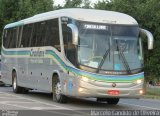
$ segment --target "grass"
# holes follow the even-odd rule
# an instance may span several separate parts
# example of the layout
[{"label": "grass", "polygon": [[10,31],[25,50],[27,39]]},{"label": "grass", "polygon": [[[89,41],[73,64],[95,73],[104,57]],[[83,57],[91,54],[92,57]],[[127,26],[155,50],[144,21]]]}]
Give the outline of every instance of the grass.
[{"label": "grass", "polygon": [[147,87],[146,92],[146,94],[142,97],[146,98],[159,99],[160,99],[160,87],[157,87],[153,86],[151,87]]}]

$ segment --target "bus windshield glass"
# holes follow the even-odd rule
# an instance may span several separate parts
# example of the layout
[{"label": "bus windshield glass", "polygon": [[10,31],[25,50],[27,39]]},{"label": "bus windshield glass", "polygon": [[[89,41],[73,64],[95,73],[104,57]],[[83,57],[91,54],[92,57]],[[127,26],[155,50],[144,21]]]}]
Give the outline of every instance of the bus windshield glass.
[{"label": "bus windshield glass", "polygon": [[92,68],[97,69],[97,71],[103,70],[106,71],[114,71],[130,73],[135,72],[135,70],[137,70],[136,72],[142,69],[143,65],[142,47],[140,38],[139,37],[139,27],[134,25],[129,26],[121,25],[109,25],[89,23],[83,23],[85,22],[81,23],[78,23],[79,36],[78,53],[78,61],[80,65]]}]

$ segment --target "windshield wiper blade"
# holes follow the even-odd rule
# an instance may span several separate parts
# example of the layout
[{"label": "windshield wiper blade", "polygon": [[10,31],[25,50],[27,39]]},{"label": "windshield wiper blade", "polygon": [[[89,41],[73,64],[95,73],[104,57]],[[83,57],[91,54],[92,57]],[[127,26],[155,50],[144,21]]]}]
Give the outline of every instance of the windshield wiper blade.
[{"label": "windshield wiper blade", "polygon": [[123,52],[119,51],[120,54],[122,58],[123,63],[128,73],[131,74],[131,70],[127,61],[125,57]]},{"label": "windshield wiper blade", "polygon": [[110,51],[110,49],[108,49],[107,51],[106,49],[105,55],[104,53],[103,58],[100,63],[98,67],[96,72],[98,73],[104,62]]},{"label": "windshield wiper blade", "polygon": [[122,59],[122,61],[125,67],[127,72],[130,74],[131,74],[131,70],[127,61],[123,52],[119,49],[118,44],[116,39],[117,48],[118,52],[118,55],[119,53]]}]

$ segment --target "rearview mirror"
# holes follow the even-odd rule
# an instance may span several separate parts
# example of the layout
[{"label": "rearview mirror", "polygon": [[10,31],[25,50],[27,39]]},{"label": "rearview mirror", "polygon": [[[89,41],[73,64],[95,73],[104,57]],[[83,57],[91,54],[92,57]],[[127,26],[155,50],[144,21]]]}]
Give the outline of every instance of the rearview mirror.
[{"label": "rearview mirror", "polygon": [[78,45],[78,28],[73,24],[67,24],[68,27],[71,28],[72,32],[72,44],[77,45]]}]

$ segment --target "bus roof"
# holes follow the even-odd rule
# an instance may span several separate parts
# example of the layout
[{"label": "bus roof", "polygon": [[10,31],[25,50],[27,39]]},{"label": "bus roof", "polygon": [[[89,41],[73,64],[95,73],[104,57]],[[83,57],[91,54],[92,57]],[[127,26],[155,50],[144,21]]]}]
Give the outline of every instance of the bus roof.
[{"label": "bus roof", "polygon": [[34,16],[20,21],[6,25],[5,28],[9,28],[14,27],[31,23],[38,22],[55,18],[62,17],[69,17],[78,20],[92,22],[104,23],[113,24],[133,25],[138,25],[137,21],[132,17],[126,14],[112,11],[100,10],[90,9],[74,8],[70,8],[68,9],[64,9],[52,11],[44,13],[38,14]]}]

